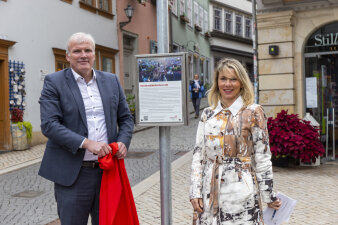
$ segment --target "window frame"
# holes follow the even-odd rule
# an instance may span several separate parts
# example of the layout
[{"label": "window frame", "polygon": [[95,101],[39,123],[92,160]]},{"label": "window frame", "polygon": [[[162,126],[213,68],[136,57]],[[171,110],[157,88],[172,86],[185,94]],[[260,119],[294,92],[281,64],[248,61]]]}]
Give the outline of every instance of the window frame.
[{"label": "window frame", "polygon": [[204,33],[209,32],[209,18],[208,11],[204,9],[204,22],[203,20]]},{"label": "window frame", "polygon": [[[236,14],[235,17],[235,30],[234,34],[237,36],[243,37],[243,16],[239,14]],[[237,18],[240,18],[240,23],[238,23]],[[237,27],[238,28],[240,29],[238,33]]]},{"label": "window frame", "polygon": [[[112,11],[112,0],[108,0],[108,11],[101,8],[99,8],[99,3],[100,0],[92,0],[92,4],[85,2],[88,0],[79,0],[80,9],[81,8],[83,9],[107,18],[109,19],[113,19],[114,17],[114,15]],[[105,0],[102,0],[103,1]]]},{"label": "window frame", "polygon": [[60,0],[67,3],[72,4],[73,0]]},{"label": "window frame", "polygon": [[[66,56],[66,50],[57,48],[52,48],[54,56],[55,68],[55,72],[59,71],[63,69],[68,68],[70,67],[70,63],[67,61]],[[59,69],[58,66],[59,62],[60,63],[68,66],[62,66],[64,67]]]},{"label": "window frame", "polygon": [[187,0],[187,14],[189,21],[188,25],[191,27],[193,26],[193,6],[192,2],[194,1],[190,0]]},{"label": "window frame", "polygon": [[[247,38],[251,39],[252,37],[252,19],[248,17],[245,17],[245,25],[244,23],[245,28],[244,37]],[[247,26],[247,22],[249,22],[249,26]],[[249,36],[248,34],[249,32]]]},{"label": "window frame", "polygon": [[107,47],[100,45],[96,44],[95,49],[95,59],[96,63],[95,64],[95,69],[97,70],[101,70],[102,72],[103,64],[103,57],[110,58],[112,61],[112,73],[114,73],[116,72],[116,68],[115,57],[118,50]]},{"label": "window frame", "polygon": [[[213,7],[213,29],[218,31],[222,31],[222,9],[217,7]],[[219,28],[216,28],[216,19],[218,20],[218,24]],[[214,12],[219,11],[219,16],[216,17],[216,13]]]},{"label": "window frame", "polygon": [[[233,34],[233,12],[226,10],[224,12],[224,32],[226,33]],[[227,18],[227,15],[230,15],[230,19]],[[227,28],[230,27],[229,30],[230,28],[229,32]],[[229,24],[230,26],[227,25]]]},{"label": "window frame", "polygon": [[180,15],[185,15],[185,0],[180,0],[180,5],[179,3],[180,11]]},{"label": "window frame", "polygon": [[169,0],[168,2],[171,7],[171,11],[176,17],[178,12],[177,7],[177,0]]}]

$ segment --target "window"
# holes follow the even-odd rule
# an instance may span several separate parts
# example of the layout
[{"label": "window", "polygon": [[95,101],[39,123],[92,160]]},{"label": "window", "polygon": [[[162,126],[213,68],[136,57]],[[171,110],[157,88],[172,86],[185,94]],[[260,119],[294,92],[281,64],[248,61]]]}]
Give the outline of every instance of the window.
[{"label": "window", "polygon": [[70,4],[72,4],[72,0],[60,0],[66,2]]},{"label": "window", "polygon": [[208,24],[208,13],[205,9],[204,12],[204,32],[208,32],[209,31]]},{"label": "window", "polygon": [[233,26],[232,23],[233,23],[232,18],[232,12],[227,11],[226,10],[224,14],[225,18],[225,26],[224,28],[226,33],[228,33],[232,34],[232,29],[233,31],[232,26]]},{"label": "window", "polygon": [[53,47],[53,51],[55,60],[55,70],[56,72],[64,69],[70,67],[70,65],[66,58],[66,51],[62,49],[54,48]]},{"label": "window", "polygon": [[114,15],[112,13],[112,0],[80,0],[79,3],[81,8],[108,18],[111,19],[113,19]]},{"label": "window", "polygon": [[192,0],[187,0],[187,13],[189,21],[189,25],[191,26],[193,25],[192,16]]},{"label": "window", "polygon": [[107,72],[115,73],[115,54],[119,51],[107,47],[96,44],[96,48],[95,50],[96,58],[95,67],[98,71],[99,70]]},{"label": "window", "polygon": [[197,2],[194,2],[194,23],[192,23],[198,25],[199,21],[199,7]]},{"label": "window", "polygon": [[251,38],[252,32],[252,26],[251,19],[250,18],[246,18],[245,21],[245,37],[247,38]]},{"label": "window", "polygon": [[204,16],[203,11],[203,9],[200,5],[199,7],[199,20],[198,25],[202,28],[202,32],[204,32],[203,27],[203,14]]},{"label": "window", "polygon": [[171,12],[175,15],[177,15],[177,0],[170,0],[168,1],[170,8],[171,6]]},{"label": "window", "polygon": [[242,30],[242,16],[240,15],[236,15],[236,22],[235,35],[241,36],[243,35]]},{"label": "window", "polygon": [[221,9],[219,8],[214,8],[214,28],[215,30],[219,30],[220,32],[221,28]]},{"label": "window", "polygon": [[180,0],[180,15],[184,15],[185,13],[185,0]]}]

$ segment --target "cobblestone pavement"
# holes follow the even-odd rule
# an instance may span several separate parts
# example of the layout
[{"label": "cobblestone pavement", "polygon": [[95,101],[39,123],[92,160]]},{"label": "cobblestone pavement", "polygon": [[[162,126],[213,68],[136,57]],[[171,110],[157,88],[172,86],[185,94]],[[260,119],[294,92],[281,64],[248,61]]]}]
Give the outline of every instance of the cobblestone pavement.
[{"label": "cobblestone pavement", "polygon": [[[329,162],[316,168],[310,167],[282,168],[274,168],[274,182],[275,190],[283,193],[298,201],[294,211],[288,223],[282,224],[299,225],[334,225],[338,224],[338,210],[337,206],[338,186],[338,161],[333,162]],[[178,160],[185,161],[178,166],[172,166],[172,224],[177,225],[186,225],[192,223],[192,208],[188,199],[190,170],[192,155],[191,151]],[[141,225],[148,225],[161,224],[160,211],[160,188],[159,177],[157,176],[157,181],[143,193],[136,196],[135,199]]]},{"label": "cobblestone pavement", "polygon": [[[38,145],[28,150],[22,151],[14,151],[0,154],[0,225],[22,224],[43,225],[56,220],[57,216],[56,205],[53,193],[53,184],[37,175],[40,164],[41,158],[43,154],[44,145]],[[138,132],[138,128],[133,136],[132,142],[129,150],[128,157],[125,161],[126,166],[131,185],[133,186],[154,173],[159,170],[159,130],[157,127]],[[189,126],[171,127],[171,159],[172,161],[178,158],[188,151],[192,149],[198,120],[192,119],[193,115],[190,115]],[[206,105],[205,98],[202,104]]]},{"label": "cobblestone pavement", "polygon": [[[316,167],[274,168],[275,190],[286,194],[299,201],[289,222],[283,224],[302,225],[336,225],[338,220],[338,209],[336,205],[338,193],[338,160]],[[54,197],[52,183],[38,176],[39,162],[35,164],[12,172],[7,172],[0,176],[0,225],[23,224],[44,225],[54,221],[53,225],[58,224]],[[129,178],[131,183],[141,225],[161,225],[160,208],[159,152],[158,154],[159,139],[158,128],[152,128],[134,134],[129,153],[129,158],[125,160]],[[191,150],[194,144],[197,120],[190,118],[188,127],[171,127],[171,140],[172,162],[172,225],[184,225],[191,224],[192,216],[192,208],[188,198],[190,169],[192,154]],[[32,156],[34,151],[29,150],[30,154],[26,154],[26,151],[15,153],[32,161],[39,159]],[[0,154],[0,165],[14,166],[9,161],[5,162],[8,153]],[[17,162],[12,154],[12,161]],[[4,171],[4,166],[0,171]]]}]

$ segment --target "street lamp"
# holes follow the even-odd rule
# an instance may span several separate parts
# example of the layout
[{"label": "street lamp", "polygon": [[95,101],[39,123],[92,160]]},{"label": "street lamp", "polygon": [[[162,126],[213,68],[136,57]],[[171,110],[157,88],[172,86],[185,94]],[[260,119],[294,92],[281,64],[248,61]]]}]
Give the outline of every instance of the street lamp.
[{"label": "street lamp", "polygon": [[120,29],[129,23],[130,23],[131,19],[133,15],[133,12],[134,10],[130,4],[128,4],[127,8],[124,9],[125,13],[128,18],[128,21],[122,22],[120,22]]}]

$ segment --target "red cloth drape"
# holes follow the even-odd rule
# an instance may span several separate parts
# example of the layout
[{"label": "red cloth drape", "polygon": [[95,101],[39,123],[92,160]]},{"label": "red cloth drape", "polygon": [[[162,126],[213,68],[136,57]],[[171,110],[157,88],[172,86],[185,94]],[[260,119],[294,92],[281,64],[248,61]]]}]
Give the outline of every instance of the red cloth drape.
[{"label": "red cloth drape", "polygon": [[124,159],[119,159],[114,156],[118,150],[118,144],[114,142],[108,145],[113,149],[113,154],[110,154],[103,157],[99,158],[100,168],[104,170],[101,182],[100,197],[99,225],[139,225],[139,223],[135,205],[130,185],[124,163]]}]

